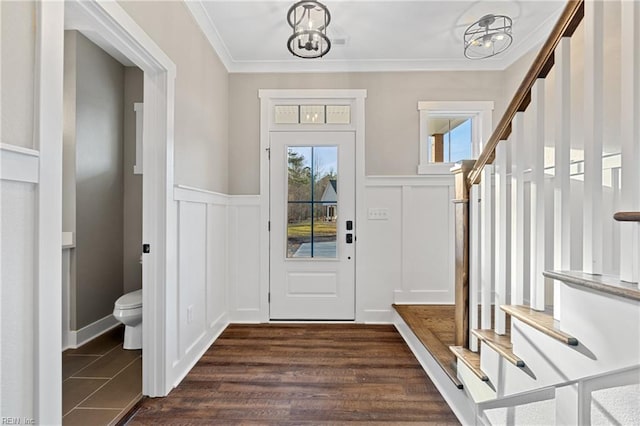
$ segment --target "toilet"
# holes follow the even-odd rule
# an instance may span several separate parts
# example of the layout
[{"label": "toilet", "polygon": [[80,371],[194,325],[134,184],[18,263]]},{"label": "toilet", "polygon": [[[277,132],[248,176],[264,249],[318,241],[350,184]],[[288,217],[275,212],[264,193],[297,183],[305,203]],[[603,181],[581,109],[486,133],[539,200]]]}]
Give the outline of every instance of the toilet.
[{"label": "toilet", "polygon": [[133,350],[142,348],[142,289],[122,295],[115,303],[113,316],[119,321],[125,325],[125,331],[123,348]]}]

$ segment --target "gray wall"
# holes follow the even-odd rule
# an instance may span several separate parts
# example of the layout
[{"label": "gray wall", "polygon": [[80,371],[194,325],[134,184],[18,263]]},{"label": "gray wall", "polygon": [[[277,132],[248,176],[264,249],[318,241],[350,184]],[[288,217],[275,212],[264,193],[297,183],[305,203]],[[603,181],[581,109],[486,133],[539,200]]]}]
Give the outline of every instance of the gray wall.
[{"label": "gray wall", "polygon": [[123,292],[125,293],[142,288],[142,269],[139,261],[141,253],[142,237],[142,183],[143,175],[133,173],[136,150],[136,116],[134,110],[134,103],[143,101],[143,73],[140,69],[133,67],[126,67],[124,73],[124,204],[123,267]]},{"label": "gray wall", "polygon": [[[123,169],[124,67],[78,32],[67,32],[64,37],[67,38],[65,55],[75,55],[75,155],[75,226],[76,238],[75,261],[76,275],[75,286],[72,290],[72,329],[80,329],[110,314],[115,300],[122,294],[123,286]],[[65,91],[73,86],[73,82],[66,79]],[[74,129],[65,129],[65,135],[69,135]],[[68,141],[65,145],[65,153],[70,146]],[[69,59],[66,64],[74,62]],[[75,43],[75,51],[71,48]]]},{"label": "gray wall", "polygon": [[299,89],[320,88],[343,89],[367,89],[365,138],[366,150],[365,166],[367,175],[415,175],[419,161],[419,114],[417,108],[418,101],[460,100],[496,100],[494,119],[504,110],[502,72],[388,72],[384,73],[274,74],[230,74],[229,114],[230,118],[229,138],[229,193],[234,194],[259,194],[259,89]]}]

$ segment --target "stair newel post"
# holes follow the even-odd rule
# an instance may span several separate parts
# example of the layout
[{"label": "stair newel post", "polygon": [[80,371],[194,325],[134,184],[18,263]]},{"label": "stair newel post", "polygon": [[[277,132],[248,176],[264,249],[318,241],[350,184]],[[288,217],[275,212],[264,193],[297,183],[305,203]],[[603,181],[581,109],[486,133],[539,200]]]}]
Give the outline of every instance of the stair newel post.
[{"label": "stair newel post", "polygon": [[453,202],[455,206],[455,346],[468,347],[469,335],[469,188],[467,184],[467,178],[474,165],[475,160],[463,160],[451,169],[455,179],[455,198]]}]

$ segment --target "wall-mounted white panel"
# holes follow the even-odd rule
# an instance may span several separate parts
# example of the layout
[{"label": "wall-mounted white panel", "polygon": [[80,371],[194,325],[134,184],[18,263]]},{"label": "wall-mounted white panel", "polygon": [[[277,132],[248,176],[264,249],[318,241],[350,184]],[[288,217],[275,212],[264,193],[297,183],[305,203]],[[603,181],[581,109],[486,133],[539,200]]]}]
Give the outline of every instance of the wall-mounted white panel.
[{"label": "wall-mounted white panel", "polygon": [[227,263],[228,259],[227,252],[227,207],[223,205],[207,204],[207,261],[206,284],[206,322],[208,327],[211,327],[226,311]]},{"label": "wall-mounted white panel", "polygon": [[388,213],[388,220],[368,220],[364,223],[357,224],[357,262],[365,264],[360,270],[363,274],[356,276],[356,284],[360,298],[357,302],[363,312],[359,313],[367,320],[379,320],[385,316],[390,317],[394,290],[397,285],[402,274],[402,204],[402,194],[400,186],[372,186],[366,188],[365,197],[366,206],[385,209]]},{"label": "wall-mounted white panel", "polygon": [[389,308],[390,303],[409,303],[452,304],[454,287],[453,276],[454,269],[453,236],[453,176],[394,177],[371,177],[367,182],[365,209],[384,210],[388,220],[367,220],[365,224],[359,224],[358,239],[358,262],[364,262],[364,276],[357,276],[357,285],[367,289],[359,292],[365,300],[358,301],[364,312]]},{"label": "wall-mounted white panel", "polygon": [[411,190],[403,189],[403,254],[402,295],[396,293],[396,298],[401,297],[407,302],[428,303],[454,303],[452,258],[454,238],[451,232],[453,216],[451,210],[453,195],[451,186],[447,185],[429,186],[413,186]]},{"label": "wall-mounted white panel", "polygon": [[260,284],[260,216],[259,197],[233,197],[229,210],[229,312],[232,321],[260,322],[263,318],[260,306],[261,289]]},{"label": "wall-mounted white panel", "polygon": [[178,300],[174,301],[178,304],[178,327],[180,350],[181,355],[187,354],[193,344],[198,341],[200,335],[205,332],[205,297],[206,279],[207,217],[205,204],[182,201],[179,204],[179,277]]},{"label": "wall-mounted white panel", "polygon": [[178,185],[173,191],[178,211],[178,244],[177,253],[179,261],[178,281],[175,288],[168,288],[168,300],[174,303],[168,307],[168,318],[174,320],[167,324],[171,360],[173,368],[171,382],[177,384],[188,372],[228,323],[227,306],[228,232],[228,220],[227,211],[230,197],[212,192]]},{"label": "wall-mounted white panel", "polygon": [[34,307],[34,294],[36,261],[35,257],[36,239],[35,221],[36,201],[36,188],[33,184],[5,181],[0,182],[0,209],[1,213],[0,244],[1,255],[0,262],[0,310],[1,318],[0,371],[1,383],[0,392],[2,399],[1,415],[6,418],[15,417],[34,417],[33,398],[27,397],[34,394]]}]

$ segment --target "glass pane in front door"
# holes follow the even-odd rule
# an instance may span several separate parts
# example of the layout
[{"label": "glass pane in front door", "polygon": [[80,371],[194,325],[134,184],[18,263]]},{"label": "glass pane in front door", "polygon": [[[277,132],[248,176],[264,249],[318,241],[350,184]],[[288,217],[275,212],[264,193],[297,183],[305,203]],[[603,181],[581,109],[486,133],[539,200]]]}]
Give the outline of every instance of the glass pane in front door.
[{"label": "glass pane in front door", "polygon": [[287,150],[287,163],[288,170],[287,177],[287,243],[286,258],[337,258],[337,234],[336,229],[338,205],[337,199],[338,179],[338,146],[306,146],[294,147],[290,146]]}]

